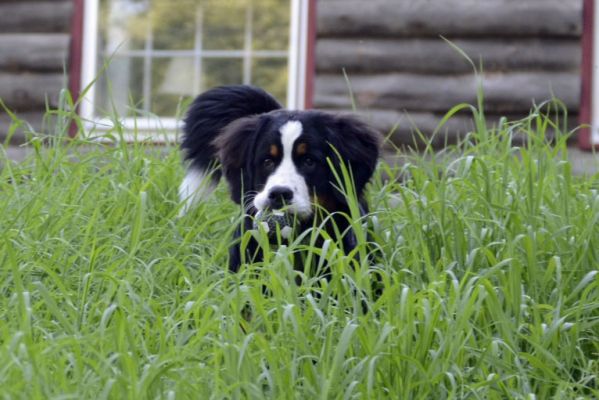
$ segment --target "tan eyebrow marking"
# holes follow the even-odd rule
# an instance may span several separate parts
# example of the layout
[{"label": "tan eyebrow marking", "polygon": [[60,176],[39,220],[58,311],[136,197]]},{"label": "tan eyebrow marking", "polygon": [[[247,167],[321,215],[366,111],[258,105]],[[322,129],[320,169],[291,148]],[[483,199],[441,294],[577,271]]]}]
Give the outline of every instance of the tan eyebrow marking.
[{"label": "tan eyebrow marking", "polygon": [[279,147],[275,144],[271,144],[270,148],[270,152],[269,153],[271,157],[276,158],[279,156],[280,150],[279,152]]},{"label": "tan eyebrow marking", "polygon": [[307,152],[307,147],[308,147],[306,143],[299,143],[297,146],[296,151],[297,155],[301,156],[306,154]]}]

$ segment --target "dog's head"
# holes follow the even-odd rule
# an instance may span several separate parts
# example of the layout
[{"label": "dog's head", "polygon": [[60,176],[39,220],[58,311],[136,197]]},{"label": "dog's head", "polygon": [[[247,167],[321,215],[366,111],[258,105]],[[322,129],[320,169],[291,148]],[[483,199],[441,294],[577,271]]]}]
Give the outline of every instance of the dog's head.
[{"label": "dog's head", "polygon": [[246,206],[252,213],[284,208],[301,220],[307,220],[313,215],[315,203],[331,212],[346,209],[347,203],[344,194],[340,191],[336,175],[341,176],[341,164],[345,165],[350,173],[357,196],[361,199],[364,187],[374,172],[379,154],[380,135],[364,123],[354,117],[315,111],[294,111],[278,110],[268,113],[239,119],[228,125],[214,143],[217,147],[225,176],[230,186],[233,200]]}]

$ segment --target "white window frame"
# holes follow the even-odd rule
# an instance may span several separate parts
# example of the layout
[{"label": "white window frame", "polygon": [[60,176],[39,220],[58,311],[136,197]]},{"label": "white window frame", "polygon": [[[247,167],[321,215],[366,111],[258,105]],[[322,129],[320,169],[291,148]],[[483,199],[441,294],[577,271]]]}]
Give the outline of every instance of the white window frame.
[{"label": "white window frame", "polygon": [[[103,132],[113,129],[116,121],[106,118],[98,118],[94,113],[96,106],[96,81],[99,72],[97,68],[98,62],[99,6],[100,0],[85,0],[83,19],[83,28],[81,78],[82,95],[79,109],[79,113],[85,124],[86,132]],[[309,18],[309,0],[290,0],[290,24],[289,47],[287,53],[288,65],[287,108],[300,110],[304,108],[306,101],[307,63]],[[172,117],[139,116],[121,118],[119,123],[125,130],[124,140],[150,140],[159,142],[177,141],[182,124],[181,120]],[[243,71],[244,83],[248,83],[251,72],[251,63],[245,62]],[[246,47],[243,51],[246,59],[252,54],[246,37]],[[214,56],[223,56],[222,51],[214,51]],[[203,51],[202,56],[206,55],[208,51]]]}]

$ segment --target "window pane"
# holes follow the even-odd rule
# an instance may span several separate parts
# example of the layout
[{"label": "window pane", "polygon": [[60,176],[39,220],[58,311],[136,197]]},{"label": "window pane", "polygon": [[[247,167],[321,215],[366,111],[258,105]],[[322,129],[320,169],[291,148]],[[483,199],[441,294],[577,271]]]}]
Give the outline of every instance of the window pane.
[{"label": "window pane", "polygon": [[252,67],[253,74],[252,79],[252,84],[261,87],[275,96],[279,102],[285,105],[287,84],[287,59],[269,59],[254,59]]},{"label": "window pane", "polygon": [[203,48],[213,50],[242,50],[244,47],[244,38],[245,30],[247,1],[243,0],[229,0],[218,2],[207,2],[206,6],[202,8]]},{"label": "window pane", "polygon": [[151,17],[153,29],[153,48],[157,49],[190,50],[194,48],[197,19],[197,14],[196,1],[176,1],[154,0],[152,3]]},{"label": "window pane", "polygon": [[143,97],[144,67],[143,59],[136,57],[132,58],[115,56],[107,66],[105,74],[100,75],[97,88],[98,113],[104,116],[113,115],[115,110],[119,116],[135,116],[135,109],[143,109]]},{"label": "window pane", "polygon": [[233,58],[216,58],[214,59],[205,59],[203,62],[203,86],[204,90],[220,85],[233,84],[237,84],[242,82],[242,60]]},{"label": "window pane", "polygon": [[[165,117],[174,117],[179,110],[181,101],[185,102],[205,90],[218,85],[248,83],[263,87],[274,94],[283,103],[286,97],[287,77],[287,54],[289,40],[290,0],[100,0],[99,33],[98,83],[96,87],[96,111],[99,116],[112,115],[115,109],[121,117],[150,113]],[[102,69],[105,62],[110,64]]]},{"label": "window pane", "polygon": [[149,30],[149,6],[147,1],[139,0],[103,0],[100,4],[99,29],[100,31],[100,48],[109,55],[119,51],[144,48]]},{"label": "window pane", "polygon": [[264,0],[262,1],[254,2],[253,11],[253,50],[287,50],[289,41],[290,5],[288,0]]},{"label": "window pane", "polygon": [[175,116],[179,110],[181,102],[191,97],[195,94],[193,81],[194,60],[190,57],[173,57],[171,58],[165,58],[155,59],[152,64],[152,80],[151,103],[150,111],[155,114],[161,116]]}]

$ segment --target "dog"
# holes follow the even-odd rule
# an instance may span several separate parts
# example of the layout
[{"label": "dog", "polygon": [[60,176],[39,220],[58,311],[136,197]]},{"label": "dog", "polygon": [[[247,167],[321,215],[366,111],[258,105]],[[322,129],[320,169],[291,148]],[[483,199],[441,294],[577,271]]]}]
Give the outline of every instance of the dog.
[{"label": "dog", "polygon": [[350,173],[361,213],[365,216],[368,211],[364,191],[375,170],[380,153],[382,138],[380,134],[356,117],[312,110],[300,111],[285,110],[267,91],[248,85],[233,85],[213,88],[198,96],[191,104],[185,118],[181,147],[187,166],[186,174],[178,190],[182,204],[181,215],[187,213],[194,205],[212,192],[223,174],[228,184],[232,200],[243,207],[244,213],[241,224],[236,229],[229,256],[229,270],[236,273],[245,260],[259,260],[261,256],[256,241],[250,241],[244,251],[239,244],[241,235],[256,226],[256,220],[265,215],[284,215],[285,222],[293,220],[295,231],[301,232],[312,227],[322,211],[330,216],[324,228],[342,244],[346,253],[356,247],[356,240],[347,217],[350,211],[346,196],[339,188],[338,176],[344,164]]}]

